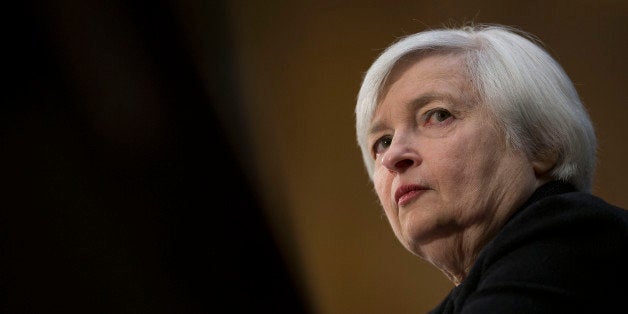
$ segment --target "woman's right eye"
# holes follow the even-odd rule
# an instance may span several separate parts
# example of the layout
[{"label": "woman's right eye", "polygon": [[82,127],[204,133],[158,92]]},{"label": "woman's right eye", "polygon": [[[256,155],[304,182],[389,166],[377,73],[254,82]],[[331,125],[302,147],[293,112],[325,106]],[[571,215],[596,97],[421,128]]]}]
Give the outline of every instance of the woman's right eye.
[{"label": "woman's right eye", "polygon": [[383,136],[376,141],[373,146],[373,150],[374,158],[376,159],[378,155],[382,153],[391,145],[392,141],[392,137],[390,136]]}]

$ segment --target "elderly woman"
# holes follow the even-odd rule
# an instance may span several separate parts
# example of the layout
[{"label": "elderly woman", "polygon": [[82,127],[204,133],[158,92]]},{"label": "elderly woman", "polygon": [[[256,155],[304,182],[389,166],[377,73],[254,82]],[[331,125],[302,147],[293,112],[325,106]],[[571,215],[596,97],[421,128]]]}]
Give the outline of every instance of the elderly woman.
[{"label": "elderly woman", "polygon": [[626,312],[623,299],[628,297],[628,212],[590,194],[596,155],[596,139],[593,127],[573,85],[559,64],[528,35],[521,31],[497,25],[426,31],[402,38],[387,49],[376,59],[364,77],[355,109],[357,138],[369,176],[394,233],[406,249],[441,270],[456,286],[431,313],[489,313]]}]

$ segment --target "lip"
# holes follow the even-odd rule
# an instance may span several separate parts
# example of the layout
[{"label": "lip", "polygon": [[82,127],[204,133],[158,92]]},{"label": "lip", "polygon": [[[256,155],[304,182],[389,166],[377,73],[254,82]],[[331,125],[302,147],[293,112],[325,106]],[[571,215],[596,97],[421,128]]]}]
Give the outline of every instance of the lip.
[{"label": "lip", "polygon": [[394,198],[395,196],[395,201],[400,207],[408,204],[428,189],[427,187],[421,185],[412,184],[408,185],[403,185],[398,188],[395,193]]}]

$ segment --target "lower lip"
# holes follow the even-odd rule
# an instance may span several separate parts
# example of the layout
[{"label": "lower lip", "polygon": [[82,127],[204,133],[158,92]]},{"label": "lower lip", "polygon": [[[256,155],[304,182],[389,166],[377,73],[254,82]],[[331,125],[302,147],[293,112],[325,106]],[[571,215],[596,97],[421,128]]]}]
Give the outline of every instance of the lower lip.
[{"label": "lower lip", "polygon": [[413,201],[426,191],[427,190],[414,190],[404,194],[399,198],[398,203],[399,206],[404,206],[408,204]]}]

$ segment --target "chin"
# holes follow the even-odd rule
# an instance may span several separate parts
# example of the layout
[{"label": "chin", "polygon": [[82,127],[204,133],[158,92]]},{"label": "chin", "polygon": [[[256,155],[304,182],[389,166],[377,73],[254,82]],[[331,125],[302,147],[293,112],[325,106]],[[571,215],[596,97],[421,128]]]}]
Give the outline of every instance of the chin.
[{"label": "chin", "polygon": [[432,241],[429,236],[430,232],[424,228],[413,228],[415,229],[406,230],[404,233],[403,243],[407,250],[416,255],[424,258],[424,246],[429,245]]},{"label": "chin", "polygon": [[428,260],[427,256],[425,251],[421,245],[417,243],[413,243],[411,244],[406,244],[405,246],[408,251],[412,254],[424,260]]},{"label": "chin", "polygon": [[420,208],[413,208],[406,211],[401,218],[404,237],[408,240],[412,240],[412,242],[417,242],[424,241],[426,237],[428,237],[436,231],[437,225],[437,220],[430,212]]}]

